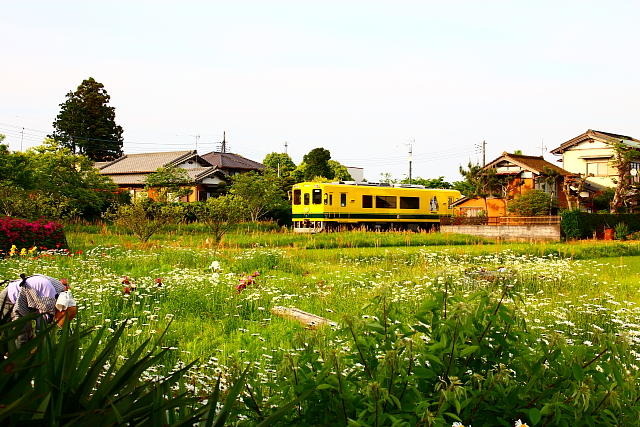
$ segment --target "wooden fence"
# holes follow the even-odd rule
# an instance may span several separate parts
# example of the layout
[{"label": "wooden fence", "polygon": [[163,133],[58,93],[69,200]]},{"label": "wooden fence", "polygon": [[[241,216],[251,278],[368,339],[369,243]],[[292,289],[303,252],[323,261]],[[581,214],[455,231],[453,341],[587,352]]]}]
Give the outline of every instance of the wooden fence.
[{"label": "wooden fence", "polygon": [[544,216],[524,217],[509,216],[505,217],[449,217],[441,218],[441,225],[488,225],[492,226],[507,225],[554,225],[560,223],[560,216]]}]

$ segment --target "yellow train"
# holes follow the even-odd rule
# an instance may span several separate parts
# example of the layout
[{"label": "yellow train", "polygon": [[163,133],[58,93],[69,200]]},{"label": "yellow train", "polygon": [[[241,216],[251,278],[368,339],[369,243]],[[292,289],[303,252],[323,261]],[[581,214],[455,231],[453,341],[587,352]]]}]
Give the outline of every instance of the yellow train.
[{"label": "yellow train", "polygon": [[436,189],[427,189],[421,186],[378,184],[361,183],[357,184],[303,182],[293,186],[291,196],[294,232],[314,232],[342,227],[353,227],[364,226],[375,229],[428,229],[439,223],[441,216],[451,216],[453,212],[450,204],[462,196],[458,190]]}]

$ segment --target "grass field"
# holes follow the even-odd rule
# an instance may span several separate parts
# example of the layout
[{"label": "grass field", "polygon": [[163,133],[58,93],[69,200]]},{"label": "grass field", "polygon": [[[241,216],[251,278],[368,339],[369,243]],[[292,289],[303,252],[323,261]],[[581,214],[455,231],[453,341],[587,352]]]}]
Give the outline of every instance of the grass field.
[{"label": "grass field", "polygon": [[[174,350],[159,371],[197,358],[199,362],[190,372],[190,390],[203,395],[209,392],[217,372],[231,373],[249,363],[253,366],[250,392],[236,415],[236,422],[257,423],[269,409],[280,406],[303,388],[296,374],[308,369],[317,390],[332,390],[332,381],[317,379],[330,355],[345,365],[345,381],[356,381],[355,370],[363,369],[367,395],[375,404],[357,411],[355,403],[345,404],[346,392],[334,393],[336,412],[363,424],[393,424],[393,419],[426,425],[450,425],[458,420],[478,424],[496,415],[463,405],[482,407],[492,399],[465,400],[461,390],[466,386],[471,397],[478,386],[488,394],[497,393],[497,387],[480,384],[468,369],[472,355],[496,346],[517,329],[519,334],[510,345],[532,340],[518,352],[522,366],[533,366],[533,356],[555,343],[559,352],[558,372],[566,368],[574,377],[559,396],[555,393],[501,415],[501,424],[510,425],[519,417],[531,424],[562,425],[578,406],[586,425],[629,420],[638,413],[637,389],[640,354],[640,243],[611,243],[499,244],[468,236],[419,233],[383,233],[349,232],[310,236],[241,228],[226,237],[223,247],[214,249],[204,232],[194,227],[185,230],[173,229],[144,244],[105,228],[75,230],[67,235],[73,256],[16,257],[0,262],[0,277],[14,277],[23,272],[68,277],[79,305],[78,326],[95,326],[114,330],[122,322],[130,322],[121,350],[121,356],[148,337],[156,335],[172,322],[164,344]],[[381,361],[404,352],[408,341],[416,354],[442,351],[448,383],[432,392],[439,396],[429,407],[417,409],[411,417],[398,408],[395,418],[378,418],[396,405],[377,397],[371,367],[364,360],[352,360],[349,352],[361,353],[367,344]],[[315,331],[272,315],[270,309],[275,306],[295,307],[330,319],[338,325]],[[422,330],[425,312],[437,304],[446,325],[448,312],[459,322],[442,334],[442,349],[434,348],[435,326]],[[295,423],[330,422],[299,402],[286,418]],[[492,362],[484,354],[482,381],[490,381],[511,359],[500,352]],[[614,364],[620,373],[610,373],[616,384],[614,391],[598,385],[598,374]],[[390,341],[387,325],[406,325],[412,332],[400,332],[384,354],[378,352]],[[243,276],[259,271],[256,282],[239,292],[236,288]],[[383,341],[365,344],[354,331],[366,337],[384,330]],[[128,276],[137,289],[129,294],[123,293],[122,276]],[[511,381],[528,382],[513,369]],[[461,357],[455,382],[450,372]],[[584,372],[598,367],[589,383]],[[385,397],[390,400],[395,388],[389,384]],[[604,348],[608,349],[592,363],[587,362]],[[555,370],[550,354],[542,360]],[[412,375],[413,358],[404,358]],[[466,340],[461,339],[463,328],[470,328]],[[585,371],[576,372],[571,364],[582,365]],[[541,390],[558,381],[558,373]],[[404,391],[395,393],[401,400],[408,398]],[[436,363],[425,355],[424,366]],[[461,356],[454,345],[460,339]],[[494,333],[489,344],[484,337]],[[162,277],[161,287],[154,282]]]}]

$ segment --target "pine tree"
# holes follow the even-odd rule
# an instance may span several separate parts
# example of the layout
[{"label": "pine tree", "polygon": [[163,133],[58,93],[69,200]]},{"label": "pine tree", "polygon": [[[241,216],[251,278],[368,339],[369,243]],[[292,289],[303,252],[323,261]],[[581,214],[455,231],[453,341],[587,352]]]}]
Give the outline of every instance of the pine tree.
[{"label": "pine tree", "polygon": [[66,100],[60,105],[61,109],[53,124],[54,132],[51,137],[64,147],[68,147],[75,153],[83,154],[95,161],[109,161],[121,156],[123,143],[122,134],[123,128],[115,123],[115,108],[108,105],[110,97],[102,84],[90,77],[80,84],[75,92],[69,92],[66,96]]}]

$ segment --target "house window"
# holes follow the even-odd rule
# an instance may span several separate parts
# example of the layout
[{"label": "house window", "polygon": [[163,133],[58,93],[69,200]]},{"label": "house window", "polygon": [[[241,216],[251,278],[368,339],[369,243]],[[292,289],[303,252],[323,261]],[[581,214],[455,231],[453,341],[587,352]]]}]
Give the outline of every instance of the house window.
[{"label": "house window", "polygon": [[587,165],[587,176],[597,176],[595,177],[604,176],[609,176],[608,166],[608,162],[587,162],[586,167]]},{"label": "house window", "polygon": [[420,198],[418,197],[400,197],[400,209],[419,209],[420,205]]},{"label": "house window", "polygon": [[293,204],[296,205],[300,205],[301,203],[301,190],[297,189],[293,191]]},{"label": "house window", "polygon": [[362,198],[362,208],[372,208],[373,206],[373,197],[370,195],[363,195]]},{"label": "house window", "polygon": [[391,209],[395,209],[397,205],[397,200],[396,196],[376,196],[376,208]]},{"label": "house window", "polygon": [[309,205],[310,203],[310,194],[308,193],[304,193],[303,199],[304,201],[304,205]]},{"label": "house window", "polygon": [[322,202],[322,191],[319,189],[313,189],[312,192],[312,200],[313,204],[321,204]]}]

